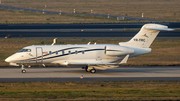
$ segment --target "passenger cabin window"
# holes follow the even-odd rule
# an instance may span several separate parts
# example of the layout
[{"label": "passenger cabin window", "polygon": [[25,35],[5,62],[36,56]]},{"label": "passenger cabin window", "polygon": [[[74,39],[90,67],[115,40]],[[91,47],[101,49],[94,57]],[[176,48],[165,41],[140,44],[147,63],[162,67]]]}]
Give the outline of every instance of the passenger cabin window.
[{"label": "passenger cabin window", "polygon": [[50,54],[52,54],[50,50],[49,53]]},{"label": "passenger cabin window", "polygon": [[56,51],[56,55],[58,55],[58,51]]},{"label": "passenger cabin window", "polygon": [[64,54],[64,51],[62,51],[62,54]]},{"label": "passenger cabin window", "polygon": [[70,54],[71,54],[71,51],[67,52]]},{"label": "passenger cabin window", "polygon": [[31,49],[22,49],[18,52],[31,52]]},{"label": "passenger cabin window", "polygon": [[76,50],[75,53],[76,54],[79,52]]},{"label": "passenger cabin window", "polygon": [[86,52],[82,51],[82,55],[83,54]]}]

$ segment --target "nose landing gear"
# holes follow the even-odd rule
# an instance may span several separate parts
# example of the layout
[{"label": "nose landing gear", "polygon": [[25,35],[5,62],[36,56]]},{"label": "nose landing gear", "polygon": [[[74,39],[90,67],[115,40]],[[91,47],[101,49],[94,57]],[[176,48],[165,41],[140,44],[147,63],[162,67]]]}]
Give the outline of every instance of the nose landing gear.
[{"label": "nose landing gear", "polygon": [[24,68],[24,64],[22,64],[21,71],[22,73],[26,73],[26,69]]}]

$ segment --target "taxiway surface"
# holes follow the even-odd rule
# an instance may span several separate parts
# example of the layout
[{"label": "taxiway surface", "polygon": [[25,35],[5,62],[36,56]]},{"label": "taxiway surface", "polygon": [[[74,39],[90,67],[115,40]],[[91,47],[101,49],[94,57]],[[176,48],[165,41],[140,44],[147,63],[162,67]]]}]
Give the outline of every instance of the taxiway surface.
[{"label": "taxiway surface", "polygon": [[[76,37],[82,38],[87,37],[85,38],[95,37],[102,38],[107,38],[111,37],[115,38],[120,37],[118,38],[127,37],[132,37],[136,34],[138,33],[138,29],[139,29],[146,23],[132,23],[128,24],[122,23],[124,24],[11,24],[0,24],[0,38],[4,38],[5,36],[10,35],[14,38],[25,37],[33,37],[40,38],[44,37],[48,38],[49,37],[53,37],[53,38],[57,37],[78,38]],[[165,37],[170,38],[168,37],[173,37],[175,38],[180,37],[179,31],[171,31],[169,32],[165,31],[161,31],[158,37]],[[180,23],[162,23],[160,24],[166,25],[170,28],[179,29],[180,27]],[[133,29],[137,30],[135,31],[129,31]]]},{"label": "taxiway surface", "polygon": [[[27,72],[25,73],[21,73],[20,66],[19,68],[15,67],[6,67],[0,68],[0,82],[7,82],[24,81],[22,82],[31,81],[131,81],[150,80],[154,80],[169,81],[173,80],[178,81],[180,81],[180,67],[178,66],[170,66],[166,67],[158,66],[152,67],[154,66],[149,66],[147,67],[123,67],[106,70],[96,70],[98,71],[94,74],[88,73],[90,72],[85,72],[85,70],[80,68],[74,67],[39,67],[27,68]],[[83,79],[79,78],[83,75]]]},{"label": "taxiway surface", "polygon": [[[112,37],[116,38],[119,37],[132,37],[138,33],[138,31],[122,31],[122,29],[96,29],[92,30],[84,29],[83,31],[80,29],[72,30],[74,29],[68,30],[64,29],[58,30],[59,29],[54,30],[52,29],[50,30],[10,30],[4,31],[6,30],[0,30],[0,37],[4,37],[3,38],[8,35],[11,35],[14,39],[14,37],[16,38],[21,36],[24,37],[40,37],[38,38],[45,37],[71,37],[69,38],[76,37],[100,37],[98,38],[107,37],[105,38]],[[180,37],[179,31],[163,31],[158,34],[158,37]]]}]

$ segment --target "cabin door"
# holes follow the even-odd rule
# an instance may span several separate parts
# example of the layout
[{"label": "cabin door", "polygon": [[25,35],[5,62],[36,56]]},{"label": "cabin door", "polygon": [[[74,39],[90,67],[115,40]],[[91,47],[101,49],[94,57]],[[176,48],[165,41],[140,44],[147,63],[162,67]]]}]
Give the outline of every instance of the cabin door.
[{"label": "cabin door", "polygon": [[41,47],[37,47],[36,50],[36,63],[41,63],[39,64],[43,63],[43,51]]}]

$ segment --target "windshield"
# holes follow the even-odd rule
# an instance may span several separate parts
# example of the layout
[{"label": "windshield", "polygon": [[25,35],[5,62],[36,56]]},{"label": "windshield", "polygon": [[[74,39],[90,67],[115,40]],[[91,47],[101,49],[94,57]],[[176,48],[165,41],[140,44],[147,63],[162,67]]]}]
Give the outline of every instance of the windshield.
[{"label": "windshield", "polygon": [[22,49],[18,52],[31,52],[31,49]]}]

